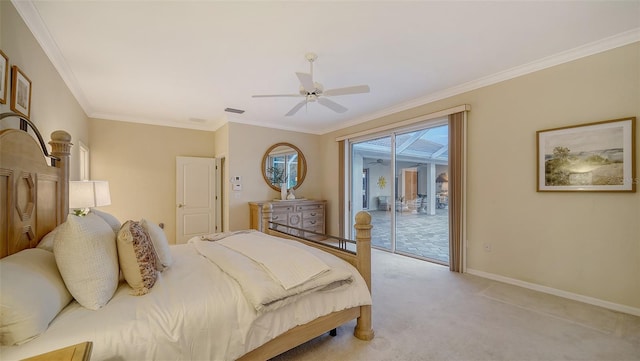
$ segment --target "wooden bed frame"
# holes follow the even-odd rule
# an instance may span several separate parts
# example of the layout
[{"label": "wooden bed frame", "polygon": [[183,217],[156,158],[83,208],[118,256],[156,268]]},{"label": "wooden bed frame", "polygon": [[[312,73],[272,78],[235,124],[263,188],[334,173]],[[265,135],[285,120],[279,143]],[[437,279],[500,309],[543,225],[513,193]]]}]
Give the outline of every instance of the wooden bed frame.
[{"label": "wooden bed frame", "polygon": [[[36,247],[43,236],[65,221],[68,213],[69,179],[69,160],[72,143],[69,133],[59,130],[52,133],[50,143],[52,151],[50,156],[38,130],[31,122],[14,113],[1,113],[0,119],[16,117],[20,122],[20,129],[7,129],[0,131],[0,258],[16,253],[24,249]],[[371,306],[361,306],[329,314],[292,329],[241,357],[240,360],[267,360],[352,320],[357,319],[354,336],[363,340],[371,340],[374,336],[371,317]],[[324,250],[345,260],[355,266],[362,275],[371,291],[371,281],[370,214],[361,211],[356,217],[356,253],[337,250],[331,247],[297,238],[265,227],[265,232],[274,235],[299,241]],[[271,221],[271,207],[267,203],[264,208],[264,223]],[[30,126],[36,138],[27,131]],[[50,165],[46,158],[51,158]]]}]

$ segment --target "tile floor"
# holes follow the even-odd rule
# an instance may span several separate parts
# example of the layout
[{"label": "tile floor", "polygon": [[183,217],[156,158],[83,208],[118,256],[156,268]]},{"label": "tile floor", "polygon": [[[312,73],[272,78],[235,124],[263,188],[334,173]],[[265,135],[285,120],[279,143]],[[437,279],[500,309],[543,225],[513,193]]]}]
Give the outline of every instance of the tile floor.
[{"label": "tile floor", "polygon": [[[436,215],[431,215],[410,211],[396,212],[396,249],[397,253],[407,254],[436,261],[436,262],[448,264],[449,260],[449,230],[448,209],[436,209]],[[388,250],[391,246],[391,235],[390,231],[391,219],[391,211],[368,210],[372,217],[372,246]]]}]

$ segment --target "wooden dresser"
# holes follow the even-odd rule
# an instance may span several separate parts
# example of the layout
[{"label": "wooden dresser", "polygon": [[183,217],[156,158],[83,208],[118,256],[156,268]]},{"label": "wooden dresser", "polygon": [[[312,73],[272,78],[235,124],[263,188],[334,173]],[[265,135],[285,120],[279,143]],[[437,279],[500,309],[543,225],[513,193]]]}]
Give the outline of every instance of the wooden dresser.
[{"label": "wooden dresser", "polygon": [[[315,232],[324,234],[326,231],[325,225],[326,201],[322,200],[293,200],[279,201],[276,200],[272,201],[249,202],[250,208],[250,228],[262,231],[262,224],[263,214],[262,209],[265,203],[271,203],[273,211],[272,216],[272,221],[282,224]],[[302,232],[290,229],[289,233],[299,236],[303,236]]]}]

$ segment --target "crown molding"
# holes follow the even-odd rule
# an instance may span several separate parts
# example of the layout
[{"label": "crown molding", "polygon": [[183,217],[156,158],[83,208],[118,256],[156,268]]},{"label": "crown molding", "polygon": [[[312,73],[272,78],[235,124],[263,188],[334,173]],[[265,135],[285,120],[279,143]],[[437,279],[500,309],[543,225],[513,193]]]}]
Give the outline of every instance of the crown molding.
[{"label": "crown molding", "polygon": [[320,133],[325,134],[397,113],[474,90],[515,78],[541,70],[620,47],[640,41],[640,27],[565,51],[516,67],[437,92],[400,104],[382,110],[353,120],[342,124],[338,127],[328,128]]},{"label": "crown molding", "polygon": [[46,27],[38,11],[32,1],[28,0],[10,0],[35,38],[44,51],[79,104],[86,114],[90,114],[92,110],[91,104],[85,96],[74,75],[63,56],[59,48]]},{"label": "crown molding", "polygon": [[198,122],[180,121],[169,119],[162,119],[154,118],[152,119],[140,117],[133,117],[120,114],[94,112],[96,113],[87,114],[89,118],[125,122],[158,126],[172,127],[184,129],[208,131],[215,131],[227,123],[227,119],[221,119],[216,121]]}]

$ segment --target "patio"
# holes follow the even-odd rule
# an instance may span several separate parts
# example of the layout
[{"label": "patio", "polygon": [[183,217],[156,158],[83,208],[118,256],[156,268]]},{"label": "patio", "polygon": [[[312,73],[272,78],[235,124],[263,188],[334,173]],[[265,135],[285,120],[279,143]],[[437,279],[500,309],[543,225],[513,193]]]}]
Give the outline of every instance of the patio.
[{"label": "patio", "polygon": [[[412,211],[396,212],[396,252],[441,263],[449,264],[449,231],[448,208],[436,209],[436,215],[429,215]],[[391,217],[390,211],[368,210],[372,217],[372,246],[388,250],[391,246],[391,235],[390,231]]]}]

